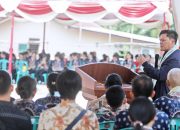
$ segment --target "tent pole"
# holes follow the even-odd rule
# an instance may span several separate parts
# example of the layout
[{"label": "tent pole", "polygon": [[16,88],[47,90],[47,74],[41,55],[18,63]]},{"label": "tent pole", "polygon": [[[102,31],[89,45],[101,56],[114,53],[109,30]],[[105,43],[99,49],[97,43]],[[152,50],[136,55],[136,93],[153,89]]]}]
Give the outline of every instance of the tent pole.
[{"label": "tent pole", "polygon": [[43,25],[43,46],[42,53],[45,54],[45,46],[46,34],[46,22],[44,22]]},{"label": "tent pole", "polygon": [[14,13],[12,13],[11,16],[11,29],[10,42],[9,56],[8,72],[11,74],[12,74],[12,65],[13,55],[12,57],[13,53],[13,43],[14,29]]},{"label": "tent pole", "polygon": [[130,43],[133,43],[133,36],[132,36],[134,33],[134,24],[132,24],[131,27],[131,36]]},{"label": "tent pole", "polygon": [[81,42],[82,38],[82,23],[80,21],[79,26],[80,24],[79,29],[79,37],[78,41]]},{"label": "tent pole", "polygon": [[[172,0],[172,8],[173,10],[172,11],[174,16],[175,24],[175,29],[180,36],[180,12],[179,14],[180,8],[179,7],[180,1],[178,0]],[[180,37],[179,39],[179,44],[180,42]]]},{"label": "tent pole", "polygon": [[108,42],[111,43],[112,36],[111,31],[111,26],[108,26],[109,33]]}]

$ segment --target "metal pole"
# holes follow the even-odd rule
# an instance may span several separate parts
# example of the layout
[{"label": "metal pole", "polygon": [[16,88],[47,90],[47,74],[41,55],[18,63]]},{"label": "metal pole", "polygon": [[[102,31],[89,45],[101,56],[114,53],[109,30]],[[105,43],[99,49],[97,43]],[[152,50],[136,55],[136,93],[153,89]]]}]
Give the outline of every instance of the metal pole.
[{"label": "metal pole", "polygon": [[42,53],[45,54],[45,48],[46,36],[46,23],[44,21],[43,28],[43,46]]}]

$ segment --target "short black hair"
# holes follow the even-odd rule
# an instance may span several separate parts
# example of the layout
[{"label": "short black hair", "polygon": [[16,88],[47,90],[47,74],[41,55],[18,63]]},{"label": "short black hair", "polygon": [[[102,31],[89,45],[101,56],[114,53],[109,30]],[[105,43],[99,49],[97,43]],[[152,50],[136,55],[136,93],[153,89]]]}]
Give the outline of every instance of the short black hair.
[{"label": "short black hair", "polygon": [[171,38],[175,40],[175,44],[176,44],[178,37],[178,35],[176,31],[172,30],[162,30],[159,35],[160,36],[163,34],[167,34],[167,37]]},{"label": "short black hair", "polygon": [[47,86],[49,89],[50,95],[54,95],[54,92],[57,91],[56,86],[56,81],[58,76],[58,72],[53,72],[49,74],[47,80]]},{"label": "short black hair", "polygon": [[106,98],[107,102],[111,107],[112,108],[116,109],[117,108],[121,106],[123,102],[124,97],[125,99],[125,94],[123,90],[120,85],[114,85],[110,87],[106,92]]},{"label": "short black hair", "polygon": [[137,123],[134,123],[134,129],[137,130],[141,130],[143,126],[143,125],[147,125],[151,120],[153,120],[156,114],[156,110],[152,102],[146,97],[138,97],[134,99],[131,103],[129,108],[129,112],[130,120],[133,122],[131,123],[135,122]]},{"label": "short black hair", "polygon": [[135,77],[136,78],[132,80],[132,91],[135,97],[141,96],[150,97],[153,91],[153,83],[151,78],[145,75],[137,75],[139,76]]},{"label": "short black hair", "polygon": [[34,79],[29,76],[24,76],[20,78],[17,84],[17,88],[16,89],[18,96],[19,94],[22,99],[27,99],[31,97],[32,95],[33,97],[33,93],[35,89],[36,91],[36,83],[35,79]]},{"label": "short black hair", "polygon": [[9,74],[7,74],[9,73],[3,70],[0,70],[0,94],[3,95],[7,93],[10,87],[11,83],[11,78]]},{"label": "short black hair", "polygon": [[61,75],[60,73],[57,79],[56,84],[57,89],[59,92],[61,96],[61,98],[66,100],[67,99],[74,100],[77,94],[82,88],[82,80],[79,74],[76,72],[72,70],[66,70],[62,71]]},{"label": "short black hair", "polygon": [[106,77],[105,86],[106,89],[113,85],[121,85],[122,87],[122,79],[120,75],[116,73],[112,73],[110,74]]}]

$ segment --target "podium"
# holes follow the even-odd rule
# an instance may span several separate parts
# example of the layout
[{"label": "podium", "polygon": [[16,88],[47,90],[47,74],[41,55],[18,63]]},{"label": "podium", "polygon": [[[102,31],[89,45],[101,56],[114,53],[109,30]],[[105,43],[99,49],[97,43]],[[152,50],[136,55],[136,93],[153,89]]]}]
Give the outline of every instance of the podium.
[{"label": "podium", "polygon": [[122,77],[123,81],[123,90],[125,91],[128,101],[128,103],[131,99],[131,83],[132,79],[138,75],[138,74],[123,66],[117,65],[119,64],[103,63],[95,63],[91,64],[88,64],[81,66],[75,68],[76,72],[81,76],[82,80],[82,93],[84,98],[88,100],[91,100],[96,99],[103,95],[105,93],[105,89],[104,85],[106,78],[109,75],[107,74],[115,73],[119,74]]}]

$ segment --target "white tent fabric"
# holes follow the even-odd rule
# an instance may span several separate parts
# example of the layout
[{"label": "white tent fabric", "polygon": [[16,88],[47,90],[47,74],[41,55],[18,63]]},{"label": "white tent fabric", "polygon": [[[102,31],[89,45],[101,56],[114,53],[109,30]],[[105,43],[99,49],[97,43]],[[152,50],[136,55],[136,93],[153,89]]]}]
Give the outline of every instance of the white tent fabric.
[{"label": "white tent fabric", "polygon": [[51,12],[47,14],[38,15],[34,15],[28,14],[24,12],[17,8],[16,10],[15,8],[16,13],[23,17],[24,18],[32,22],[40,23],[45,22],[47,22],[53,20],[58,14]]},{"label": "white tent fabric", "polygon": [[100,19],[101,19],[107,14],[106,11],[104,11],[92,14],[79,14],[67,11],[65,14],[71,18],[79,22],[90,23],[91,23]]},{"label": "white tent fabric", "polygon": [[151,18],[156,14],[157,14],[157,9],[154,10],[150,13],[144,16],[140,17],[135,17],[137,18],[133,17],[135,18],[127,17],[125,16],[120,13],[116,13],[115,15],[120,19],[128,23],[134,24],[138,24],[143,23]]},{"label": "white tent fabric", "polygon": [[64,13],[68,8],[71,4],[71,2],[66,0],[60,0],[62,1],[55,0],[57,1],[48,1],[48,3],[52,10],[56,13]]},{"label": "white tent fabric", "polygon": [[99,3],[110,13],[117,13],[118,11],[125,3],[124,1],[118,2],[120,1],[115,1],[109,2],[107,1],[103,1]]},{"label": "white tent fabric", "polygon": [[[56,19],[59,14],[62,13],[64,14],[74,21],[87,23],[96,22],[100,24],[102,24],[103,20],[107,26],[107,23],[112,24],[114,22],[119,21],[116,19],[117,20],[113,19],[112,20],[108,19],[103,19],[104,17],[110,13],[112,13],[120,20],[125,21],[129,23],[136,24],[140,24],[144,23],[150,19],[157,14],[162,15],[168,13],[169,7],[169,0],[163,0],[149,1],[145,2],[141,0],[131,1],[125,1],[121,0],[113,1],[115,0],[110,1],[84,2],[79,2],[64,0],[10,0],[0,0],[0,15],[5,13],[8,12],[16,13],[22,17],[30,21],[35,22],[47,22],[53,19]],[[57,21],[62,22],[64,21],[62,19],[58,19]],[[65,22],[72,23],[67,20]],[[169,13],[168,15],[164,15],[166,16],[170,16]],[[106,20],[107,22],[106,24],[105,22]],[[168,17],[167,20],[169,20]],[[150,22],[146,23],[147,24]],[[161,23],[163,22],[158,22]]]},{"label": "white tent fabric", "polygon": [[16,9],[19,4],[20,4],[21,0],[0,0],[0,4],[4,9],[5,11],[10,12],[11,12],[15,9]]}]

